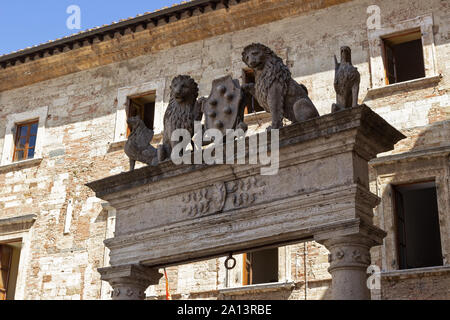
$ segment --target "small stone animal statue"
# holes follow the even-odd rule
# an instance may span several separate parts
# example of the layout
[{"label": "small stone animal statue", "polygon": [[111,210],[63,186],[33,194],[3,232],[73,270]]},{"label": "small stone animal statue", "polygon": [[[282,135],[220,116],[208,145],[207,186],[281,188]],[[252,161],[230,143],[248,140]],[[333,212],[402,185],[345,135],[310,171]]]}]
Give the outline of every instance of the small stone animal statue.
[{"label": "small stone animal statue", "polygon": [[172,80],[170,91],[170,97],[169,104],[164,116],[164,124],[163,141],[162,145],[158,146],[158,157],[159,161],[163,161],[171,157],[172,149],[178,142],[171,141],[171,137],[174,130],[179,129],[186,129],[190,134],[192,138],[194,134],[194,121],[201,121],[203,115],[202,106],[204,99],[197,100],[199,90],[196,82],[190,76],[184,75],[179,75]]},{"label": "small stone animal statue", "polygon": [[308,91],[305,86],[296,82],[292,77],[288,68],[283,62],[271,49],[264,45],[257,43],[253,43],[245,48],[242,54],[242,58],[245,64],[253,70],[255,75],[255,84],[245,84],[241,87],[253,96],[266,111],[271,113],[272,117],[272,126],[267,129],[280,129],[283,125],[283,117],[288,119],[294,123],[306,121],[313,118],[319,117],[319,113],[308,96]]},{"label": "small stone animal statue", "polygon": [[127,122],[131,130],[131,133],[125,145],[124,149],[126,154],[129,158],[130,162],[130,171],[134,171],[136,161],[144,163],[155,166],[158,164],[157,149],[153,147],[150,143],[154,135],[153,130],[147,128],[144,122],[137,116],[128,119]]},{"label": "small stone animal statue", "polygon": [[336,56],[334,56],[336,69],[335,76],[334,87],[337,95],[336,102],[332,107],[332,112],[335,112],[358,106],[358,101],[360,81],[360,74],[357,69],[357,68],[352,65],[351,54],[351,49],[347,46],[341,47],[341,63],[338,62]]}]

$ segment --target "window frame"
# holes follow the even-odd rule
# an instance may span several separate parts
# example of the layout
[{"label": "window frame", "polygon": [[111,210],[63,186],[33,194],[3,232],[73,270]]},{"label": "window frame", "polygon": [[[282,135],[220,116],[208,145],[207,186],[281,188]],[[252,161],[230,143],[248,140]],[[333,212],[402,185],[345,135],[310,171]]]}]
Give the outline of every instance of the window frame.
[{"label": "window frame", "polygon": [[[433,27],[434,23],[432,14],[427,14],[413,19],[401,21],[384,25],[380,28],[368,29],[368,33],[370,60],[371,88],[377,89],[389,86],[386,81],[387,74],[385,68],[385,56],[384,39],[399,36],[413,30],[420,30],[421,35],[425,72],[425,78],[420,78],[423,79],[434,77],[438,75],[434,39]],[[391,85],[397,85],[406,82],[399,82]],[[411,81],[417,81],[417,79]]]},{"label": "window frame", "polygon": [[[145,123],[145,117],[146,105],[140,105],[137,101],[133,101],[133,100],[148,96],[152,96],[154,97],[154,101],[152,102],[153,106],[153,115],[152,113],[153,120],[152,127],[148,129],[154,130],[156,119],[155,120],[156,110],[156,90],[152,90],[150,91],[130,96],[127,97],[127,109],[126,107],[127,120],[131,116],[130,114],[133,103],[141,108],[136,108],[139,116]],[[131,132],[129,127],[127,124],[127,139]]]},{"label": "window frame", "polygon": [[[39,119],[32,120],[16,124],[15,131],[14,147],[13,156],[13,162],[17,162],[21,161],[30,160],[35,158],[35,152],[36,148],[37,140],[38,129],[36,129],[36,134],[31,134],[31,128],[35,123],[39,129]],[[24,148],[18,148],[19,141],[24,136],[21,136],[21,128],[26,126],[28,127],[26,137],[25,135],[26,140]],[[23,159],[17,161],[16,153],[23,150],[24,152]],[[35,145],[31,148],[29,147],[29,143],[32,136],[36,137]],[[32,158],[28,158],[28,154],[30,149],[34,149]]]},{"label": "window frame", "polygon": [[[46,134],[46,126],[48,115],[48,106],[45,106],[24,112],[11,114],[7,116],[3,147],[1,159],[0,167],[9,167],[10,165],[14,165],[26,162],[33,162],[43,158],[43,150]],[[14,154],[17,124],[25,123],[37,119],[38,119],[38,129],[36,137],[36,141],[34,158],[15,162],[13,160]]]},{"label": "window frame", "polygon": [[155,93],[154,133],[157,135],[163,133],[163,119],[166,108],[166,104],[163,99],[166,85],[166,78],[159,78],[152,81],[133,86],[123,87],[118,89],[117,100],[117,107],[115,115],[115,125],[114,140],[111,144],[119,144],[127,140],[128,125],[127,124],[129,100],[130,97],[134,97],[154,91]]},{"label": "window frame", "polygon": [[[421,35],[416,39],[402,41],[397,44],[391,44],[388,42],[396,42],[394,39],[406,38],[408,35],[421,34],[420,28],[414,28],[406,31],[402,33],[394,35],[382,37],[383,55],[383,59],[385,71],[385,84],[390,85],[402,83],[419,79],[425,77],[425,59],[423,49],[423,45]],[[422,63],[424,68],[423,70],[424,76],[418,77],[413,79],[402,81],[398,81],[398,75],[396,71],[398,66],[395,59],[394,52],[394,47],[401,44],[410,42],[416,40],[421,40],[421,49],[422,53],[420,57],[422,59]],[[396,79],[396,81],[391,83],[390,78],[389,70],[389,66],[388,49],[392,49],[392,56],[394,56],[393,66],[394,70],[394,76]]]},{"label": "window frame", "polygon": [[[404,189],[405,187],[418,186],[432,184],[436,191],[436,198],[440,197],[439,196],[438,189],[438,185],[435,179],[426,179],[413,182],[391,184],[392,201],[393,215],[393,224],[395,236],[395,252],[397,260],[397,270],[406,270],[422,268],[428,268],[426,267],[421,267],[407,268],[407,255],[408,247],[406,241],[406,230],[403,230],[403,234],[405,238],[403,257],[402,257],[400,233],[399,232],[399,221],[400,217],[399,210],[399,205],[397,197],[398,195],[402,196],[401,189]],[[441,231],[443,227],[440,220],[439,202],[437,198],[437,211],[436,213],[437,217],[437,221],[440,239],[440,253],[442,257],[442,265],[430,266],[428,267],[440,267],[445,265],[444,260],[444,246]],[[405,223],[407,219],[405,213],[404,208],[402,208],[403,214],[402,218],[403,220],[403,228],[405,228]],[[420,188],[422,190],[426,188]],[[400,260],[404,260],[403,262]]]}]

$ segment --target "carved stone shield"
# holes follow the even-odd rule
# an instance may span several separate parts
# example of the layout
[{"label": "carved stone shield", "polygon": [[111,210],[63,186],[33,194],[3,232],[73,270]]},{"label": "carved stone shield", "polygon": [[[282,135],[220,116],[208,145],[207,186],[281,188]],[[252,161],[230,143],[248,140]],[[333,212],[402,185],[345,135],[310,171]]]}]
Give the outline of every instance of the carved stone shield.
[{"label": "carved stone shield", "polygon": [[243,120],[243,116],[244,111],[241,105],[242,104],[243,96],[238,80],[233,80],[231,76],[226,76],[213,81],[211,93],[208,99],[204,103],[204,107],[203,107],[206,120],[206,129],[218,129],[225,135],[227,129],[235,129],[238,124]]}]

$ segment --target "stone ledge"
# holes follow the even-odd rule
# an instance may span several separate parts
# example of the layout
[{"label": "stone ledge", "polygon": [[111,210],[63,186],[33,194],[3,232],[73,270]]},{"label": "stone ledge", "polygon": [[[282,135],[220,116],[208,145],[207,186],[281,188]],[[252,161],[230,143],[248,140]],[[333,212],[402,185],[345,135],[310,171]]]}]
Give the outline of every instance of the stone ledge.
[{"label": "stone ledge", "polygon": [[429,267],[403,270],[399,270],[391,271],[381,272],[381,277],[385,279],[398,279],[419,278],[429,276],[438,276],[446,274],[450,274],[450,264],[445,266]]},{"label": "stone ledge", "polygon": [[371,88],[367,93],[367,99],[370,100],[379,96],[384,96],[389,95],[395,93],[399,91],[408,90],[414,89],[418,87],[435,84],[439,82],[442,78],[442,75],[435,75],[403,82],[393,84],[377,88]]},{"label": "stone ledge", "polygon": [[42,162],[43,158],[35,158],[37,159],[33,159],[16,162],[13,163],[0,166],[0,173],[3,173],[11,171],[15,171],[22,168],[36,166],[40,164]]},{"label": "stone ledge", "polygon": [[37,218],[37,216],[33,214],[32,215],[28,215],[4,219],[0,219],[0,233],[18,232],[19,231],[26,230],[30,229],[32,225],[33,225]]},{"label": "stone ledge", "polygon": [[[123,140],[115,141],[108,143],[108,153],[117,151],[122,150],[123,150],[127,141],[127,139]],[[163,137],[162,138],[162,133],[158,133],[160,134],[155,134],[153,140],[153,146],[155,146],[161,142]]]},{"label": "stone ledge", "polygon": [[416,160],[419,158],[423,158],[444,157],[450,155],[450,145],[445,146],[420,150],[398,154],[381,157],[372,160],[368,163],[373,166],[378,166],[395,162],[412,160]]},{"label": "stone ledge", "polygon": [[292,282],[284,282],[270,283],[251,285],[239,287],[220,289],[218,293],[225,295],[244,295],[250,293],[261,292],[269,292],[283,290],[293,290],[295,287],[295,282],[291,281]]}]

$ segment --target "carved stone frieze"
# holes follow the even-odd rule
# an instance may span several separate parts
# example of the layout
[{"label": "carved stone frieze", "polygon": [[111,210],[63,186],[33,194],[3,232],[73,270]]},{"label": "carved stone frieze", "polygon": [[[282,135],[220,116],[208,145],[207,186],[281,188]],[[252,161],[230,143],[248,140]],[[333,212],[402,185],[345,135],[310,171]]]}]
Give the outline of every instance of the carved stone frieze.
[{"label": "carved stone frieze", "polygon": [[220,182],[206,188],[201,189],[193,191],[183,196],[182,200],[185,205],[182,209],[182,212],[189,215],[193,217],[197,217],[222,211],[225,203],[226,195],[226,188],[224,183]]},{"label": "carved stone frieze", "polygon": [[227,189],[228,197],[231,201],[234,208],[245,207],[254,204],[258,198],[265,193],[265,183],[260,181],[254,176],[245,179],[233,181],[228,183],[226,189]]},{"label": "carved stone frieze", "polygon": [[233,209],[244,207],[254,204],[258,199],[262,195],[265,193],[265,183],[260,181],[255,177],[246,178],[226,183],[220,182],[208,187],[193,191],[183,195],[182,199],[183,205],[182,212],[192,217],[199,217],[220,212],[229,207]]}]

